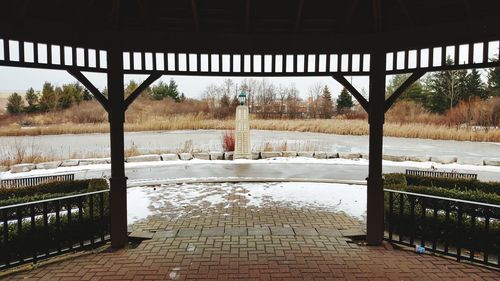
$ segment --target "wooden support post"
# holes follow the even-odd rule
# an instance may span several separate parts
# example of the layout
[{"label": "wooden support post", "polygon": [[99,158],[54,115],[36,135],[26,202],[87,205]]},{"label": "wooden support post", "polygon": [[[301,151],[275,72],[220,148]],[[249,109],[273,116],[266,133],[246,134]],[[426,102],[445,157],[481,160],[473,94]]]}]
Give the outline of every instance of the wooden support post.
[{"label": "wooden support post", "polygon": [[385,74],[386,62],[385,53],[379,51],[371,54],[370,64],[369,105],[369,172],[367,180],[367,245],[378,245],[382,242],[384,230],[384,199],[382,167],[383,133],[385,93]]},{"label": "wooden support post", "polygon": [[109,50],[107,55],[108,65],[107,81],[109,94],[109,111],[110,133],[111,155],[110,202],[111,228],[111,246],[114,248],[123,248],[127,243],[127,198],[126,194],[127,180],[125,176],[124,153],[124,116],[125,112],[123,59],[121,50],[118,48],[113,48]]}]

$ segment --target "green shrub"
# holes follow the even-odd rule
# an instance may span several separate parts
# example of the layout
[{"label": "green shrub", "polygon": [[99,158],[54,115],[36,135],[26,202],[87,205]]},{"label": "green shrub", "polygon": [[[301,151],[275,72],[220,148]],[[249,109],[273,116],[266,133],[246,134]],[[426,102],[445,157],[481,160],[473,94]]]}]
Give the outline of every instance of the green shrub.
[{"label": "green shrub", "polygon": [[441,178],[437,177],[429,177],[410,175],[404,175],[406,179],[408,185],[418,186],[437,187],[448,189],[455,189],[459,190],[464,191],[476,190],[488,193],[494,193],[500,196],[500,182],[483,182],[478,180],[468,179]]},{"label": "green shrub", "polygon": [[4,206],[9,205],[40,200],[71,195],[101,190],[108,189],[108,185],[105,179],[92,179],[88,180],[82,180],[66,181],[46,183],[38,185],[16,188],[0,188],[0,206]]},{"label": "green shrub", "polygon": [[384,177],[385,179],[384,184],[385,186],[400,185],[406,187],[407,183],[407,181],[405,175],[406,174],[396,173],[391,173],[389,174],[385,174]]},{"label": "green shrub", "polygon": [[496,194],[483,192],[478,190],[467,190],[463,191],[455,189],[449,189],[437,187],[417,186],[408,186],[405,191],[416,193],[424,194],[443,197],[449,198],[453,198],[470,201],[487,203],[491,204],[500,205],[500,196]]}]

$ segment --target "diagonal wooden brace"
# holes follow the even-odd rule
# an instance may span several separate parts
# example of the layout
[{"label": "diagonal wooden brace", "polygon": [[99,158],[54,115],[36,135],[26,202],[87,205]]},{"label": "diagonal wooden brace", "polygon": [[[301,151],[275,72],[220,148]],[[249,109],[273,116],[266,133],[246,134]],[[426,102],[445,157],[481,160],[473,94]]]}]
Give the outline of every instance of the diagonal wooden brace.
[{"label": "diagonal wooden brace", "polygon": [[128,108],[139,95],[149,86],[162,76],[161,74],[152,74],[144,81],[126,98],[125,103],[125,112]]},{"label": "diagonal wooden brace", "polygon": [[403,82],[385,102],[384,108],[384,112],[387,112],[391,107],[399,96],[401,96],[403,92],[409,88],[409,87],[426,73],[426,71],[416,71],[411,74],[411,76],[407,78],[405,82]]},{"label": "diagonal wooden brace", "polygon": [[75,69],[68,69],[67,71],[88,89],[96,99],[103,107],[108,113],[109,111],[109,101],[81,72]]},{"label": "diagonal wooden brace", "polygon": [[360,94],[344,76],[340,74],[333,74],[332,77],[334,79],[347,89],[356,99],[360,104],[367,113],[369,111],[368,107],[369,103],[368,102],[363,95]]}]

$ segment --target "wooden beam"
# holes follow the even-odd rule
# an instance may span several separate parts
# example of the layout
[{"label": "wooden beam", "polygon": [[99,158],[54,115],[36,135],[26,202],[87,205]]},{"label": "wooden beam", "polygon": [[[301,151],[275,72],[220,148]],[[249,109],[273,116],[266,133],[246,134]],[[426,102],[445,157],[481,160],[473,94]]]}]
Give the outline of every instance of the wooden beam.
[{"label": "wooden beam", "polygon": [[384,112],[387,112],[391,107],[397,99],[400,96],[415,82],[423,76],[426,72],[427,71],[415,71],[397,88],[385,102],[384,108]]},{"label": "wooden beam", "polygon": [[69,69],[66,71],[70,74],[86,87],[89,92],[91,92],[96,99],[103,107],[108,113],[110,109],[109,106],[109,101],[80,71],[73,69]]},{"label": "wooden beam", "polygon": [[369,104],[365,97],[359,93],[349,81],[341,74],[333,74],[332,77],[344,87],[353,95],[363,108],[367,113],[369,109]]},{"label": "wooden beam", "polygon": [[125,103],[125,112],[128,108],[143,91],[158,79],[162,76],[161,74],[157,73],[151,75],[144,81],[126,98]]},{"label": "wooden beam", "polygon": [[372,0],[372,4],[373,20],[373,30],[376,32],[380,32],[382,29],[382,15],[381,4],[381,0]]},{"label": "wooden beam", "polygon": [[345,29],[348,25],[349,26],[352,20],[354,13],[358,6],[358,0],[351,0],[353,1],[348,0],[348,1],[350,4],[350,6],[348,10],[345,14],[345,17],[341,27],[341,29]]},{"label": "wooden beam", "polygon": [[191,0],[192,12],[194,27],[195,31],[198,32],[200,28],[199,23],[199,19],[198,15],[197,6],[196,0]]},{"label": "wooden beam", "polygon": [[137,0],[137,6],[138,6],[141,17],[142,20],[145,26],[149,27],[150,25],[150,21],[148,16],[146,12],[146,9],[144,5],[143,0]]},{"label": "wooden beam", "polygon": [[250,23],[251,5],[251,0],[246,0],[245,7],[245,32],[247,32],[248,33],[250,29]]},{"label": "wooden beam", "polygon": [[299,2],[296,16],[295,23],[295,30],[299,30],[300,28],[300,24],[301,24],[303,8],[304,4],[304,0],[299,0]]},{"label": "wooden beam", "polygon": [[120,9],[120,0],[112,0],[111,18],[113,25],[117,24],[119,23]]},{"label": "wooden beam", "polygon": [[411,15],[407,5],[406,0],[398,0],[398,2],[402,11],[406,18],[410,26],[414,26],[415,25],[413,19],[412,15]]}]

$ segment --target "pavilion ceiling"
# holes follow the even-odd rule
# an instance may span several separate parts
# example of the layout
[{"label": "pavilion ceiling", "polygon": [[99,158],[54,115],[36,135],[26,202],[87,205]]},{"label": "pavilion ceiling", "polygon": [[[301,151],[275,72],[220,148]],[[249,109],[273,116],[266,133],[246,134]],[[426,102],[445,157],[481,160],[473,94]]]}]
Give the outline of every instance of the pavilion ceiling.
[{"label": "pavilion ceiling", "polygon": [[366,51],[379,46],[386,48],[405,48],[422,47],[427,44],[443,44],[480,39],[498,39],[500,22],[500,1],[490,0],[310,0],[188,0],[177,1],[155,0],[0,0],[0,36],[21,40],[46,41],[59,44],[103,48],[119,39],[125,48],[134,49],[162,50],[166,48],[174,50],[200,51],[206,48],[221,51],[251,51],[262,50],[276,52],[283,50],[313,52],[333,49]]}]

